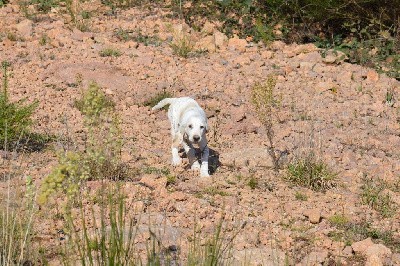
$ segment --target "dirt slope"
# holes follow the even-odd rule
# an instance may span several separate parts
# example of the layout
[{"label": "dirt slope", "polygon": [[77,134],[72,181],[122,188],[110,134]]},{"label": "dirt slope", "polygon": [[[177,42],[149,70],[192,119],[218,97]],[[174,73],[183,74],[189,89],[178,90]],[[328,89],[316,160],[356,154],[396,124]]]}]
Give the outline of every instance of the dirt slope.
[{"label": "dirt slope", "polygon": [[[0,9],[0,59],[12,62],[12,76],[10,80],[10,92],[13,100],[27,97],[29,101],[36,99],[40,102],[34,118],[37,122],[34,130],[60,136],[67,134],[78,140],[82,139],[82,117],[73,104],[80,94],[79,80],[85,86],[91,81],[96,81],[115,102],[121,118],[124,142],[123,160],[131,166],[140,169],[155,167],[159,169],[168,168],[178,179],[174,185],[166,186],[167,178],[161,173],[142,173],[133,179],[141,182],[127,182],[126,191],[138,191],[130,194],[131,198],[142,203],[145,213],[151,213],[164,245],[177,245],[191,233],[196,218],[204,233],[211,233],[223,212],[231,229],[245,224],[234,241],[234,256],[238,261],[247,258],[253,263],[281,265],[287,256],[292,264],[311,265],[342,263],[346,265],[363,265],[363,259],[356,259],[355,255],[366,255],[342,240],[331,236],[336,229],[328,220],[335,214],[345,215],[353,223],[369,222],[372,228],[390,231],[399,245],[400,232],[399,191],[400,165],[400,102],[387,103],[386,98],[388,92],[394,92],[395,98],[399,96],[400,83],[370,69],[342,62],[339,56],[323,58],[314,45],[287,45],[277,41],[267,47],[237,39],[226,39],[212,28],[199,33],[181,25],[181,21],[167,18],[165,10],[132,8],[111,16],[97,5],[91,6],[98,14],[90,18],[89,32],[81,32],[68,23],[68,16],[55,11],[34,22],[24,18],[14,3]],[[211,129],[208,133],[210,148],[214,151],[211,160],[215,170],[210,179],[203,179],[181,167],[175,169],[171,167],[169,125],[165,111],[151,112],[144,102],[164,90],[179,96],[193,96],[206,111]],[[257,82],[263,82],[270,74],[277,77],[276,95],[282,100],[276,113],[280,120],[274,125],[275,145],[284,163],[312,151],[338,174],[338,186],[324,193],[294,186],[282,180],[284,169],[278,175],[271,169],[272,162],[267,150],[268,144],[266,133],[252,107],[250,96],[252,86]],[[382,218],[378,212],[360,202],[362,180],[365,176],[395,184],[387,189],[397,207],[392,217]],[[31,175],[38,185],[58,161],[52,146],[37,153],[24,154],[23,175]],[[186,59],[174,54],[169,42],[182,32],[191,38],[201,48],[215,48],[215,36],[222,37],[216,52],[202,53]],[[40,227],[39,237],[47,246],[59,245],[62,241],[57,234],[63,223],[47,217]],[[390,254],[378,252],[379,260],[386,265],[400,265],[400,249],[392,248]],[[139,32],[149,40],[149,46],[139,39],[123,41],[115,35],[120,28],[133,36]],[[101,57],[100,52],[106,48],[112,48],[122,53],[116,57]],[[296,200],[296,193],[305,194],[308,200]],[[248,184],[251,179],[258,180],[254,190]],[[138,194],[146,198],[139,201]],[[7,38],[11,33],[17,38]]]}]

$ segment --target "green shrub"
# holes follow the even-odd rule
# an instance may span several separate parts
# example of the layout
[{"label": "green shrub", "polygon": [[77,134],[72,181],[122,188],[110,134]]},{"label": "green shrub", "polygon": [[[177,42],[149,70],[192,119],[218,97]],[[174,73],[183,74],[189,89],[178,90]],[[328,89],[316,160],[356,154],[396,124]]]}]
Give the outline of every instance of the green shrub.
[{"label": "green shrub", "polygon": [[99,53],[101,57],[118,57],[122,55],[122,53],[118,50],[111,48],[106,48],[102,50]]},{"label": "green shrub", "polygon": [[30,104],[24,104],[25,99],[15,103],[9,101],[8,90],[8,75],[7,71],[9,66],[9,63],[5,61],[2,62],[3,77],[2,88],[2,92],[0,92],[0,149],[4,149],[12,143],[21,139],[25,137],[29,134],[29,127],[32,123],[31,116],[36,108],[38,103],[34,102]]},{"label": "green shrub", "polygon": [[178,33],[170,44],[174,54],[184,58],[188,58],[193,51],[194,47],[194,44],[188,35],[184,34],[180,34],[179,36]]},{"label": "green shrub", "polygon": [[296,160],[288,165],[287,169],[287,173],[284,178],[293,184],[309,188],[316,191],[324,191],[328,189],[336,186],[336,174],[329,169],[325,163],[316,159],[314,155],[310,155],[304,158]]},{"label": "green shrub", "polygon": [[274,116],[277,110],[280,106],[280,101],[274,94],[274,90],[276,85],[277,79],[273,76],[269,76],[265,82],[261,83],[257,83],[252,87],[251,96],[251,101],[254,107],[258,117],[260,121],[263,125],[266,130],[266,136],[269,143],[268,152],[272,159],[274,166],[274,170],[277,171],[279,170],[279,159],[280,159],[275,150],[274,139],[275,134],[273,128],[274,120]]},{"label": "green shrub", "polygon": [[368,205],[379,213],[384,217],[392,217],[395,213],[397,208],[395,202],[391,198],[389,194],[383,192],[387,187],[386,183],[382,181],[376,181],[371,178],[363,177],[363,184],[361,188],[362,189],[361,198],[362,203]]},{"label": "green shrub", "polygon": [[[66,227],[69,237],[66,242],[63,257],[65,265],[74,265],[78,261],[83,265],[140,265],[139,256],[135,248],[135,239],[137,231],[136,224],[136,219],[129,214],[125,200],[126,197],[120,188],[119,184],[113,184],[106,186],[104,183],[100,189],[101,199],[98,206],[99,211],[95,211],[94,204],[84,202],[83,197],[81,197],[77,200],[78,212],[73,212],[70,205],[67,209],[65,216],[67,222]],[[90,220],[92,225],[88,226]]]},{"label": "green shrub", "polygon": [[121,134],[119,127],[119,119],[115,113],[114,102],[106,96],[99,86],[95,83],[91,83],[86,91],[82,93],[82,97],[75,102],[75,106],[80,110],[84,117],[84,124],[87,130],[87,137],[84,151],[69,151],[61,152],[59,158],[59,164],[55,167],[50,175],[46,177],[42,185],[41,192],[39,199],[40,203],[45,203],[51,195],[57,192],[61,192],[69,198],[73,198],[78,194],[79,190],[86,181],[91,180],[123,180],[128,178],[131,172],[129,167],[125,164],[121,162],[120,156],[122,147]]}]

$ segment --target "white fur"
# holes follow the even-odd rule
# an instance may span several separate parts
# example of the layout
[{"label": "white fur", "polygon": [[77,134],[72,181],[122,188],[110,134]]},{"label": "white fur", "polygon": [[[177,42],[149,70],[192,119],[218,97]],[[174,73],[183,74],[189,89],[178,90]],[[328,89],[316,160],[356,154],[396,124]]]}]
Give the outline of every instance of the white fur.
[{"label": "white fur", "polygon": [[[208,129],[206,114],[196,101],[188,97],[184,97],[180,98],[165,98],[152,108],[153,111],[161,108],[170,103],[170,106],[168,112],[168,117],[171,123],[171,133],[173,142],[171,147],[172,153],[172,164],[175,166],[180,164],[182,160],[179,156],[178,151],[179,146],[182,145],[184,148],[190,163],[192,169],[196,169],[200,168],[200,175],[203,177],[209,176],[208,169],[208,164],[209,150],[207,144],[206,133]],[[199,146],[201,153],[201,166],[196,158],[193,144]]]}]

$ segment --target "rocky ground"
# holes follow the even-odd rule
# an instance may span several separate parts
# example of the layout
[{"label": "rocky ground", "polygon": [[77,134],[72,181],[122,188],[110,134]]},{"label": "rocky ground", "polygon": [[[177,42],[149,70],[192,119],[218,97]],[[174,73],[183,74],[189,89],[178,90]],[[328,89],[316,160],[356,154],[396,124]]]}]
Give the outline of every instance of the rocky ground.
[{"label": "rocky ground", "polygon": [[[239,232],[233,242],[233,257],[238,264],[246,260],[255,265],[317,265],[400,265],[400,188],[400,121],[399,82],[367,68],[347,63],[341,55],[330,53],[325,58],[313,44],[289,45],[276,41],[267,47],[247,40],[226,37],[211,23],[206,23],[202,31],[197,32],[169,16],[169,11],[157,8],[130,8],[109,16],[107,7],[86,3],[95,14],[88,21],[88,31],[82,32],[72,25],[68,16],[55,7],[49,14],[40,15],[34,20],[26,19],[15,3],[0,9],[0,59],[13,63],[9,91],[12,99],[40,100],[34,116],[36,132],[81,139],[83,124],[81,113],[72,105],[81,95],[80,81],[85,88],[90,81],[96,81],[114,101],[122,121],[123,147],[122,160],[135,169],[168,169],[177,179],[175,183],[167,185],[167,177],[160,171],[142,171],[124,186],[137,210],[150,218],[143,222],[143,227],[150,219],[164,246],[178,245],[192,233],[195,222],[203,233],[211,235],[221,216],[225,215],[228,234]],[[142,104],[163,90],[178,96],[193,96],[205,110],[209,118],[209,145],[212,150],[213,173],[209,179],[203,179],[182,167],[171,167],[169,124],[165,111],[153,112]],[[292,185],[284,180],[285,169],[275,173],[267,148],[269,144],[266,132],[253,109],[250,98],[251,89],[256,83],[265,81],[270,74],[278,78],[275,93],[282,103],[275,112],[277,122],[273,125],[275,146],[282,158],[283,165],[312,151],[338,175],[338,185],[324,193]],[[57,142],[38,152],[19,154],[16,160],[22,176],[31,175],[38,186],[57,162]],[[394,213],[386,218],[360,200],[364,177],[385,181],[389,185],[384,192],[389,194],[395,207]],[[353,224],[365,224],[382,232],[390,232],[392,241],[388,243],[381,238],[363,235],[348,242],[336,235],[340,231],[330,219],[336,215],[344,216]],[[52,251],[64,241],[59,235],[64,223],[50,214],[42,217],[36,238]],[[195,44],[197,52],[188,58],[175,55],[169,43],[185,35]],[[100,56],[107,47],[121,52],[120,56]],[[387,101],[388,92],[394,94],[394,100]],[[249,180],[256,180],[254,186],[249,185]],[[129,38],[140,34],[141,38]]]}]

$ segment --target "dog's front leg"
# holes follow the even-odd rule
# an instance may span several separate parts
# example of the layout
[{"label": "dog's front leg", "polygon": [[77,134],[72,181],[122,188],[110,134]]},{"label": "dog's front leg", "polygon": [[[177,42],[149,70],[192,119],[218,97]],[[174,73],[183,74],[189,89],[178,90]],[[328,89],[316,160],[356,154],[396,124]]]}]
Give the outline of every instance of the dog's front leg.
[{"label": "dog's front leg", "polygon": [[208,163],[209,153],[209,148],[208,148],[206,139],[204,138],[201,142],[199,146],[200,146],[201,154],[201,162],[200,173],[201,177],[208,177],[209,175]]},{"label": "dog's front leg", "polygon": [[173,137],[173,142],[171,146],[172,156],[172,165],[175,166],[180,165],[182,161],[182,160],[179,155],[179,146],[182,142],[182,136],[178,131]]},{"label": "dog's front leg", "polygon": [[189,161],[189,165],[190,165],[192,170],[199,169],[200,167],[200,165],[197,159],[195,154],[195,150],[193,146],[192,145],[187,143],[184,140],[183,145],[183,146],[187,155]]}]

